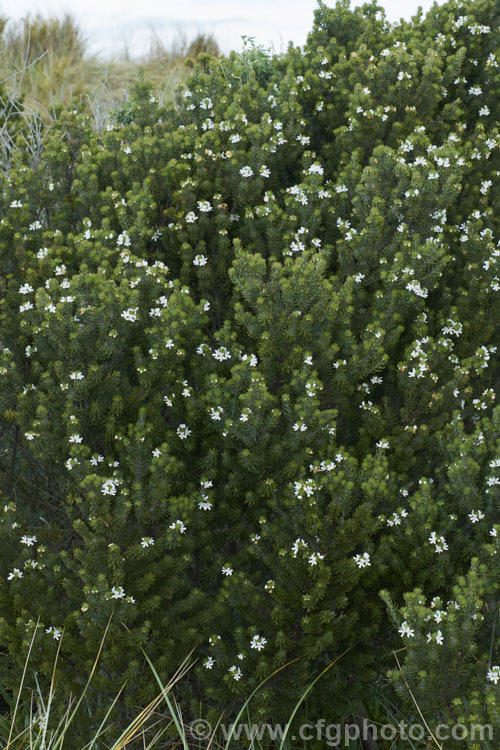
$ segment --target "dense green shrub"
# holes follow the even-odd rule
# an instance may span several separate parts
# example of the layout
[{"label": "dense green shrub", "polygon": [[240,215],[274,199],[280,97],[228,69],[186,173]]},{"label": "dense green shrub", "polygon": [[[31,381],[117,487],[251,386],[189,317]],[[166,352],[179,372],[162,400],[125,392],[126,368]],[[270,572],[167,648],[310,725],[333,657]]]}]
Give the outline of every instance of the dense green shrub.
[{"label": "dense green shrub", "polygon": [[[500,686],[486,676],[500,660],[495,629],[499,588],[498,531],[499,408],[494,405],[498,377],[499,143],[498,6],[493,0],[445,3],[402,25],[389,25],[380,6],[319,8],[306,46],[264,59],[261,48],[221,61],[202,56],[173,104],[161,109],[148,87],[140,82],[124,117],[99,136],[79,111],[62,112],[37,151],[19,147],[3,186],[0,232],[1,294],[1,477],[5,510],[0,524],[0,607],[1,680],[14,685],[35,627],[40,631],[31,661],[41,677],[50,675],[60,633],[67,670],[59,676],[65,690],[80,688],[107,624],[113,614],[96,686],[96,704],[127,678],[126,705],[144,704],[155,692],[140,648],[145,648],[162,676],[171,674],[192,648],[199,659],[181,698],[219,710],[237,701],[277,667],[298,658],[255,697],[262,716],[286,717],[301,685],[349,647],[308,708],[316,715],[366,714],[368,702],[394,660],[392,649],[407,646],[404,675],[436,711],[435,720],[463,714],[468,686],[496,706]],[[432,598],[446,620],[432,623]],[[454,681],[453,689],[436,684],[435,675]],[[448,599],[468,601],[456,615]]]}]

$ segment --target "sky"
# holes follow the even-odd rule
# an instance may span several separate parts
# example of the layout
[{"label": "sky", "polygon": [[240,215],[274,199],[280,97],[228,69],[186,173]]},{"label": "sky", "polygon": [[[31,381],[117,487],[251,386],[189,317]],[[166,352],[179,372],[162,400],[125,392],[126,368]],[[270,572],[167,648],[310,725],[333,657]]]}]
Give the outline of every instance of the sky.
[{"label": "sky", "polygon": [[[242,47],[242,35],[254,37],[256,43],[271,46],[277,51],[284,50],[290,40],[299,45],[304,43],[313,23],[313,12],[317,5],[316,0],[176,0],[138,0],[0,0],[0,15],[14,20],[38,11],[44,15],[60,15],[70,12],[80,25],[89,43],[89,51],[105,56],[123,50],[126,44],[130,55],[137,56],[146,51],[154,31],[167,44],[181,31],[190,39],[199,32],[212,33],[224,52]],[[409,19],[421,5],[426,12],[431,6],[433,0],[380,0],[391,22],[403,17]],[[334,0],[326,0],[326,5],[334,5]]]}]

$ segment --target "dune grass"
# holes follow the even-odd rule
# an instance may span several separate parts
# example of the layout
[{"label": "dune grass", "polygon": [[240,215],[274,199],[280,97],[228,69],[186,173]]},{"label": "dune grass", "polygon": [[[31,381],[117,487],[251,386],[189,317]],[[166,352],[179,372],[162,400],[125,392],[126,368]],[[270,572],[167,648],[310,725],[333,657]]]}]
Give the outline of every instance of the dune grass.
[{"label": "dune grass", "polygon": [[[197,718],[187,717],[175,697],[175,688],[186,676],[196,661],[192,652],[188,654],[173,676],[165,684],[160,677],[153,663],[143,649],[143,656],[151,671],[152,682],[159,690],[151,702],[120,723],[114,711],[119,704],[125,684],[118,688],[115,697],[106,704],[98,725],[86,700],[87,691],[98,668],[111,618],[103,635],[90,673],[80,696],[60,696],[56,686],[56,673],[59,668],[61,640],[55,658],[50,684],[42,691],[35,673],[36,690],[25,687],[30,671],[30,656],[35,644],[38,627],[34,631],[28,650],[23,672],[14,695],[8,695],[0,683],[0,692],[8,701],[8,712],[0,714],[0,747],[4,750],[61,750],[66,747],[76,750],[301,750],[323,750],[337,745],[337,741],[350,750],[415,750],[425,747],[429,750],[443,750],[442,745],[435,739],[410,691],[410,697],[430,735],[425,743],[414,742],[407,737],[401,743],[397,736],[388,741],[379,738],[366,742],[348,735],[333,742],[330,734],[312,736],[309,732],[317,726],[311,723],[305,704],[307,697],[326,674],[340,663],[343,657],[355,644],[336,657],[307,685],[297,687],[298,698],[284,725],[277,725],[278,732],[267,737],[265,733],[253,735],[252,728],[267,727],[273,729],[272,716],[265,725],[254,722],[251,711],[252,698],[274,677],[293,663],[284,664],[266,677],[241,703],[235,716],[235,706],[227,716],[223,713],[216,722],[211,724],[203,718],[203,706]],[[408,717],[381,693],[378,705],[372,708],[369,722],[380,727],[389,724],[396,727],[403,718],[408,724]],[[308,731],[308,738],[295,735],[301,721]],[[250,729],[250,735],[241,732],[241,726]],[[351,723],[363,717],[350,716]]]},{"label": "dune grass", "polygon": [[128,87],[141,68],[147,80],[151,82],[160,97],[165,101],[172,96],[178,83],[187,77],[188,72],[184,64],[187,58],[196,59],[201,52],[219,56],[218,44],[211,35],[199,34],[191,39],[180,33],[169,46],[157,35],[152,33],[148,51],[140,58],[131,58],[124,47],[124,52],[106,60],[88,52],[88,41],[73,17],[68,14],[61,17],[46,17],[34,13],[15,23],[0,17],[0,80],[7,95],[14,99],[21,99],[25,111],[34,112],[48,119],[54,106],[59,104],[68,105],[75,99],[90,109],[97,104],[111,108],[126,98]]}]

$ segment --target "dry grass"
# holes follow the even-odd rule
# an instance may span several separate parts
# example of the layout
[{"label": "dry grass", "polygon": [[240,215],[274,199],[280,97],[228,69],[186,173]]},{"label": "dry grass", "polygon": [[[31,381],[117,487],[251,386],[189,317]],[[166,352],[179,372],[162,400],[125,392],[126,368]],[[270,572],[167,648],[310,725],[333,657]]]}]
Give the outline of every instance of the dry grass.
[{"label": "dry grass", "polygon": [[126,98],[127,88],[137,75],[139,68],[143,70],[146,79],[151,82],[160,98],[165,100],[171,97],[178,83],[188,77],[184,63],[187,58],[195,58],[202,52],[217,56],[220,52],[213,36],[200,34],[191,40],[181,35],[168,47],[158,36],[152,35],[148,52],[141,59],[132,59],[125,53],[104,61],[88,53],[88,41],[71,15],[46,18],[39,14],[25,16],[19,23],[0,18],[0,80],[9,96],[22,97],[25,108],[47,117],[54,105],[61,104],[67,105],[76,99],[92,108],[98,102],[112,106]]}]

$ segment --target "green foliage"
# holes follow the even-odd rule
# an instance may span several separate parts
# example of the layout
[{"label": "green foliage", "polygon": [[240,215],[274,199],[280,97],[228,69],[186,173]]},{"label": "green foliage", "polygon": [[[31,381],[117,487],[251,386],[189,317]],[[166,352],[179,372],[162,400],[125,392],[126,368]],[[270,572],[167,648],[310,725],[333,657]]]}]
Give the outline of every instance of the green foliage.
[{"label": "green foliage", "polygon": [[227,66],[221,61],[221,67],[225,74],[236,81],[239,79],[241,83],[251,83],[253,79],[261,86],[265,86],[273,72],[272,57],[272,49],[267,49],[262,45],[256,45],[254,37],[242,36],[243,50],[238,54],[233,52],[227,61]]},{"label": "green foliage", "polygon": [[[224,61],[203,54],[173,101],[162,107],[142,77],[125,106],[97,132],[85,111],[62,111],[36,141],[20,141],[1,180],[0,253],[0,477],[4,509],[0,523],[0,680],[12,689],[34,631],[45,645],[32,653],[27,681],[50,679],[60,632],[65,666],[56,677],[59,689],[79,693],[106,624],[113,613],[100,667],[87,694],[97,723],[122,682],[127,682],[119,707],[123,725],[155,695],[143,648],[164,680],[194,648],[200,660],[183,682],[179,700],[194,713],[199,700],[215,715],[224,708],[230,713],[270,673],[293,660],[255,695],[255,718],[286,719],[298,699],[298,689],[347,650],[307,703],[314,717],[366,716],[403,637],[405,651],[398,701],[409,687],[436,717],[497,716],[498,592],[499,409],[494,404],[498,380],[499,196],[497,3],[483,0],[434,7],[426,17],[391,27],[378,5],[319,7],[306,47],[274,56],[254,47]],[[439,640],[426,621],[454,597],[461,609],[447,605]]]}]

